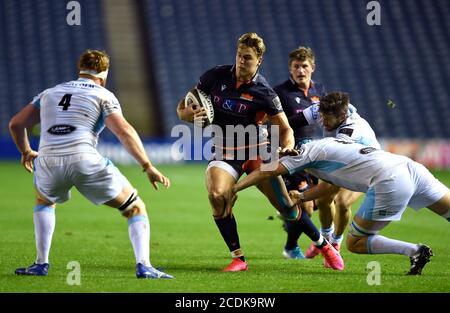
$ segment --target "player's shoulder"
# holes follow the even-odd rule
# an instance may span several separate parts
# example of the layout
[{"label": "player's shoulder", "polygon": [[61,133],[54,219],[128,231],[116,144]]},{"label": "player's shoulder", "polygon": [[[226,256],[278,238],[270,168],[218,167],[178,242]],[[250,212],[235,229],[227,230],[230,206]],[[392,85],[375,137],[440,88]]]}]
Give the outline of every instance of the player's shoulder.
[{"label": "player's shoulder", "polygon": [[108,89],[102,86],[97,86],[100,88],[98,89],[100,93],[108,97],[115,98],[116,98],[115,94],[111,91]]},{"label": "player's shoulder", "polygon": [[319,82],[318,82],[314,80],[313,83],[314,89],[314,93],[317,95],[322,97],[326,95],[326,89],[323,83]]},{"label": "player's shoulder", "polygon": [[47,88],[43,90],[37,95],[33,101],[33,102],[39,98],[41,98],[48,95],[52,95],[54,93],[62,92],[66,91],[69,85],[72,81],[65,81]]},{"label": "player's shoulder", "polygon": [[206,86],[214,84],[218,82],[221,82],[230,80],[232,76],[232,70],[233,66],[231,65],[218,65],[214,67],[209,69],[202,73],[198,82],[198,86],[202,85]]},{"label": "player's shoulder", "polygon": [[257,73],[253,80],[254,87],[252,89],[257,93],[261,95],[259,96],[270,98],[270,100],[278,96],[277,94],[271,86],[263,75],[259,73]]}]

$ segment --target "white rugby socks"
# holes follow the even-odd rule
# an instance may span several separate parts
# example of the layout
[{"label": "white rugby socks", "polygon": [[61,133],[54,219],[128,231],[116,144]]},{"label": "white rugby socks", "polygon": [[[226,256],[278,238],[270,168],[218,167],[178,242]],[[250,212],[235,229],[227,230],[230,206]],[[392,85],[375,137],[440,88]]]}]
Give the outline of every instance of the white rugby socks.
[{"label": "white rugby socks", "polygon": [[132,244],[136,259],[136,263],[140,263],[147,266],[151,266],[150,259],[150,227],[149,222],[147,216],[143,215],[137,215],[128,219],[128,224],[129,236]]},{"label": "white rugby socks", "polygon": [[323,228],[321,227],[320,229],[320,233],[329,241],[330,241],[331,237],[334,232],[334,224],[330,224],[332,225],[328,228]]},{"label": "white rugby socks", "polygon": [[51,245],[52,237],[55,227],[55,209],[49,206],[45,205],[36,205],[34,208],[34,212],[33,216],[35,229],[35,239],[36,243],[37,255],[36,263],[39,264],[49,263],[49,253]]},{"label": "white rugby socks", "polygon": [[333,233],[331,237],[330,243],[333,244],[337,244],[341,245],[342,242],[344,237],[342,236],[344,235],[337,236],[336,237],[334,233]]},{"label": "white rugby socks", "polygon": [[367,242],[367,252],[370,254],[400,254],[405,255],[411,257],[416,253],[418,249],[418,245],[416,244],[406,242],[388,238],[380,235],[374,235],[368,237]]},{"label": "white rugby socks", "polygon": [[313,242],[315,243],[314,244],[319,247],[322,246],[325,240],[324,236],[321,233],[320,236],[318,240]]}]

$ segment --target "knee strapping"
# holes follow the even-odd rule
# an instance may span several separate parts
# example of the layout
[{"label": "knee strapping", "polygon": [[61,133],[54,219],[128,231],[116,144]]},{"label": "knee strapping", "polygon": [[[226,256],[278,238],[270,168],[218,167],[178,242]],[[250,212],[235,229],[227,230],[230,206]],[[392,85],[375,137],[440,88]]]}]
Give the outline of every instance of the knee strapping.
[{"label": "knee strapping", "polygon": [[46,204],[36,204],[33,210],[35,213],[38,212],[42,212],[55,213],[55,208],[53,206]]},{"label": "knee strapping", "polygon": [[131,194],[128,198],[118,209],[119,211],[122,215],[133,208],[136,202],[139,199],[138,194],[136,189],[134,189]]},{"label": "knee strapping", "polygon": [[370,230],[365,229],[360,226],[353,221],[352,222],[350,225],[349,234],[355,237],[363,237],[370,236],[378,234],[378,231]]}]

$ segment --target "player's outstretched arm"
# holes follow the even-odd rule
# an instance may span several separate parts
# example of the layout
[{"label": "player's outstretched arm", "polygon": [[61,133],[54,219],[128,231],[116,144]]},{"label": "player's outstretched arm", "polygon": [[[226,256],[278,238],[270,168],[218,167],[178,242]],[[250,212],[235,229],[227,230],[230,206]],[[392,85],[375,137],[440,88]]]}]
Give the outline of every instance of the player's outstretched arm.
[{"label": "player's outstretched arm", "polygon": [[264,165],[256,170],[252,172],[248,175],[235,184],[233,188],[233,192],[236,193],[251,186],[259,184],[262,181],[271,177],[287,174],[288,170],[279,162],[276,169],[264,169]]},{"label": "player's outstretched arm", "polygon": [[158,190],[157,181],[166,187],[170,187],[170,180],[162,174],[161,174],[157,168],[153,166],[146,153],[141,140],[135,129],[126,120],[120,113],[111,113],[105,120],[105,124],[114,134],[119,140],[125,148],[136,160],[143,168],[154,188]]},{"label": "player's outstretched arm", "polygon": [[22,155],[21,162],[25,168],[29,172],[33,172],[33,160],[38,154],[37,152],[32,150],[28,139],[27,132],[27,128],[31,127],[40,122],[39,110],[33,103],[29,103],[10,120],[9,125],[9,129],[14,142],[15,142],[17,148]]},{"label": "player's outstretched arm", "polygon": [[341,187],[322,181],[317,185],[312,187],[304,192],[300,192],[295,190],[288,192],[293,202],[297,204],[302,201],[309,201],[317,199],[326,195],[337,193]]}]

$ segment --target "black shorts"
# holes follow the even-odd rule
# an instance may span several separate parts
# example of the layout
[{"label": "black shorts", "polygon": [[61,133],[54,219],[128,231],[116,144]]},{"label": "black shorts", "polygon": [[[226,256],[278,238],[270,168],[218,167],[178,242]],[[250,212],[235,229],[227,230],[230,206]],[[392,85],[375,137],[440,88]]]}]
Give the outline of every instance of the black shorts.
[{"label": "black shorts", "polygon": [[[220,160],[220,161],[225,163],[232,167],[235,170],[239,177],[245,172],[247,174],[251,173],[251,172],[260,167],[261,163],[263,163],[264,162],[259,159],[255,160]],[[212,162],[213,161],[218,161],[213,159],[208,162],[208,164]]]}]

